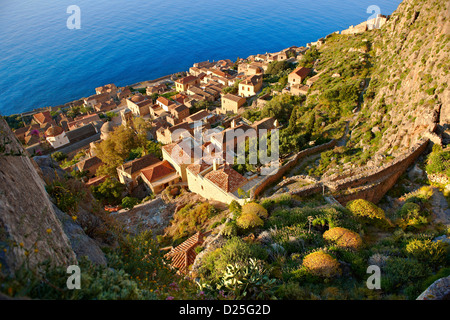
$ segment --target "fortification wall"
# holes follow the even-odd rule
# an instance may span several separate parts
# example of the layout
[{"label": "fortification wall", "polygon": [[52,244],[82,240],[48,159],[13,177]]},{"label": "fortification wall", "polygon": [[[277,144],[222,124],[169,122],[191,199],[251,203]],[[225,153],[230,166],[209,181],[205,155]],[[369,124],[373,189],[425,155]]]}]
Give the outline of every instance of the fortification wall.
[{"label": "fortification wall", "polygon": [[352,188],[366,184],[375,182],[395,173],[400,171],[404,172],[428,146],[429,139],[421,139],[416,145],[412,147],[410,152],[397,158],[390,163],[384,165],[379,168],[369,170],[341,180],[333,181],[324,181],[329,189],[333,192],[337,192],[345,189]]},{"label": "fortification wall", "polygon": [[292,159],[288,161],[285,165],[281,166],[275,174],[267,176],[263,179],[256,185],[250,189],[250,198],[254,199],[269,185],[282,178],[285,173],[296,165],[300,159],[304,158],[312,154],[320,152],[332,148],[336,145],[337,141],[334,139],[329,142],[324,144],[323,144],[307,149],[301,151]]},{"label": "fortification wall", "polygon": [[417,158],[420,154],[424,152],[430,140],[425,138],[419,141],[416,145],[412,147],[410,152],[379,168],[370,168],[362,173],[339,180],[334,180],[338,178],[333,176],[332,180],[323,180],[315,184],[306,186],[283,193],[278,193],[268,198],[277,197],[286,194],[301,196],[307,196],[316,193],[321,192],[325,186],[333,195],[337,201],[343,205],[352,200],[357,199],[364,199],[375,203],[379,202],[386,192],[395,184],[398,179]]}]

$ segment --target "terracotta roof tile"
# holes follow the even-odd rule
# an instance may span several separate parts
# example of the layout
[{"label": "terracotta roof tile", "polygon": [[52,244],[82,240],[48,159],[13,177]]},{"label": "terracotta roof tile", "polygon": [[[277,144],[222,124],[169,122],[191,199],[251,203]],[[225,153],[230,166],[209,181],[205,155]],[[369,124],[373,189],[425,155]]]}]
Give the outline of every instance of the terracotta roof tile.
[{"label": "terracotta roof tile", "polygon": [[176,172],[176,171],[167,160],[163,160],[163,161],[157,163],[143,169],[141,172],[149,182],[152,182],[157,180],[168,175]]},{"label": "terracotta roof tile", "polygon": [[200,245],[203,244],[204,238],[206,234],[198,232],[192,236],[182,243],[176,247],[171,249],[171,251],[164,256],[172,259],[171,265],[175,268],[179,269],[180,273],[187,273],[188,267],[194,263],[196,257],[195,248]]},{"label": "terracotta roof tile", "polygon": [[51,115],[49,111],[45,111],[45,112],[38,113],[33,115],[33,117],[39,124],[43,124],[52,121],[52,119]]},{"label": "terracotta roof tile", "polygon": [[131,175],[132,174],[137,172],[147,167],[160,161],[159,159],[150,154],[149,154],[142,157],[125,163],[119,167],[122,170],[126,172]]},{"label": "terracotta roof tile", "polygon": [[232,168],[227,164],[220,166],[217,170],[214,170],[206,174],[204,177],[220,188],[226,192],[234,192],[245,183],[248,181],[248,180]]}]

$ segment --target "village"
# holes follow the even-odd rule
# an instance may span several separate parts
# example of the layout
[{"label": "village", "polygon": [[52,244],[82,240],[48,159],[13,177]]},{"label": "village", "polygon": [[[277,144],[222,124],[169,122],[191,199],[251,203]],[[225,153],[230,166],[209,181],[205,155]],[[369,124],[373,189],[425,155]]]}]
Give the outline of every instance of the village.
[{"label": "village", "polygon": [[[233,167],[237,152],[237,146],[246,141],[245,137],[240,141],[227,137],[229,132],[242,132],[245,136],[250,130],[267,132],[280,127],[279,120],[271,117],[252,122],[240,116],[244,111],[254,106],[257,99],[270,96],[262,90],[271,84],[263,83],[263,75],[271,63],[284,61],[295,66],[309,47],[292,46],[279,52],[253,55],[235,62],[230,60],[206,61],[196,63],[186,72],[171,76],[144,87],[117,87],[114,83],[95,88],[95,94],[64,107],[56,108],[33,114],[31,124],[13,131],[31,155],[62,153],[70,159],[77,158],[64,170],[85,172],[84,182],[88,187],[97,186],[106,180],[107,175],[97,175],[97,170],[103,163],[96,155],[96,145],[107,139],[117,126],[133,126],[134,119],[140,118],[150,125],[147,138],[160,144],[162,151],[162,160],[149,153],[117,166],[117,178],[130,195],[139,184],[144,185],[149,194],[157,195],[170,186],[181,186],[206,198],[229,204],[233,201],[243,203],[250,188],[263,179],[259,168],[253,172],[238,173]],[[298,67],[289,74],[288,85],[276,94],[287,93],[294,95],[306,95],[315,78],[310,76],[313,72],[311,68]],[[86,111],[72,117],[70,112],[75,108]],[[195,154],[194,150],[200,150],[201,155]]]}]

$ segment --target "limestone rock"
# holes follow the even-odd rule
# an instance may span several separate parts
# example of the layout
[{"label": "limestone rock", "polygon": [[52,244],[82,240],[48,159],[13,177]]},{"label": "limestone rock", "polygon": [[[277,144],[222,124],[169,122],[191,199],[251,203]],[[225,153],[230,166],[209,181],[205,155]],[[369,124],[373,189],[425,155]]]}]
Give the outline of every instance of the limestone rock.
[{"label": "limestone rock", "polygon": [[447,276],[436,281],[421,294],[416,300],[446,300],[450,299],[450,276]]},{"label": "limestone rock", "polygon": [[54,204],[53,208],[59,220],[61,221],[63,229],[70,241],[72,247],[78,259],[85,256],[92,262],[96,264],[102,265],[106,265],[107,261],[105,256],[98,244],[91,238],[87,236],[81,226],[72,220],[71,217],[57,208]]},{"label": "limestone rock", "polygon": [[0,153],[0,246],[7,251],[1,250],[0,260],[3,272],[11,272],[18,269],[26,260],[30,268],[34,268],[48,259],[53,265],[65,265],[76,264],[76,257],[68,239],[63,230],[61,224],[57,218],[43,182],[32,163],[31,159],[27,156],[4,120],[0,119],[0,140],[4,147]]}]

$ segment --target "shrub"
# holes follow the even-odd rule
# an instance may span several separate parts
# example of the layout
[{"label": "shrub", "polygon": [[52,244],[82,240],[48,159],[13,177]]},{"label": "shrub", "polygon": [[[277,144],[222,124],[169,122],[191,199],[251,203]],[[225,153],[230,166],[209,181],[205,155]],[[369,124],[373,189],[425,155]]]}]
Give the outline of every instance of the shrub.
[{"label": "shrub", "polygon": [[51,156],[52,159],[58,162],[62,161],[63,160],[67,159],[68,155],[60,151],[56,151],[58,152],[54,152]]},{"label": "shrub", "polygon": [[381,286],[382,290],[387,291],[391,291],[397,288],[404,287],[422,278],[428,277],[431,271],[428,267],[425,266],[416,259],[397,257],[390,257],[387,261],[385,267],[383,271],[384,276],[381,279]]},{"label": "shrub", "polygon": [[126,196],[128,197],[123,198],[122,201],[122,207],[129,209],[131,209],[140,202],[139,201],[139,200],[135,198]]},{"label": "shrub", "polygon": [[263,267],[261,263],[253,259],[249,259],[249,262],[231,264],[227,265],[226,271],[224,273],[222,279],[220,279],[218,287],[219,289],[223,288],[234,295],[236,299],[268,299],[273,295],[273,291],[275,284],[275,279],[270,279],[267,274],[267,270]]},{"label": "shrub", "polygon": [[386,218],[383,210],[374,204],[369,201],[362,199],[357,199],[349,202],[346,206],[354,216],[360,218],[363,222],[368,223],[373,223],[381,227],[386,227],[391,226],[390,221]]},{"label": "shrub", "polygon": [[223,247],[209,253],[205,256],[199,271],[204,278],[215,279],[219,279],[223,274],[226,270],[227,265],[231,264],[240,263],[244,263],[250,259],[253,255],[252,251],[251,246],[238,237],[233,237],[227,241]]},{"label": "shrub", "polygon": [[56,206],[62,211],[71,215],[76,213],[78,211],[79,203],[84,199],[86,195],[86,191],[82,183],[74,179],[67,179],[58,181],[56,180],[50,184],[46,186],[46,190],[55,202]]},{"label": "shrub", "polygon": [[410,227],[416,228],[427,223],[426,213],[422,210],[420,205],[411,201],[412,202],[406,202],[402,207],[397,214],[399,218],[397,224],[403,229]]},{"label": "shrub", "polygon": [[246,204],[242,206],[242,214],[253,213],[257,215],[258,217],[262,218],[266,218],[268,217],[268,213],[266,209],[261,205],[257,203],[253,202],[249,203],[246,203]]},{"label": "shrub", "polygon": [[359,234],[356,233],[345,228],[336,227],[326,231],[323,235],[324,239],[329,241],[335,243],[338,247],[347,249],[356,250],[360,249],[362,245],[362,240]]},{"label": "shrub", "polygon": [[167,231],[167,235],[171,236],[174,240],[189,236],[202,229],[208,221],[212,217],[217,214],[216,208],[207,202],[202,203],[191,203],[185,206],[173,215],[173,220],[170,226]]},{"label": "shrub", "polygon": [[237,218],[236,223],[238,227],[245,230],[263,226],[264,222],[263,221],[256,213],[249,212],[247,213],[243,213]]},{"label": "shrub", "polygon": [[119,204],[121,201],[122,194],[125,190],[125,185],[121,183],[117,179],[107,178],[104,182],[97,186],[91,187],[92,195],[98,200],[105,204]]},{"label": "shrub", "polygon": [[342,273],[339,262],[329,254],[319,251],[307,255],[303,260],[302,265],[308,269],[313,275],[328,278],[334,277]]},{"label": "shrub", "polygon": [[406,246],[406,252],[413,257],[422,262],[427,263],[433,266],[438,266],[444,263],[446,258],[447,252],[448,244],[441,241],[434,242],[428,239],[424,240],[418,240],[416,239],[409,242]]},{"label": "shrub", "polygon": [[450,177],[450,151],[444,151],[439,147],[434,147],[432,152],[429,156],[427,160],[426,170],[428,173],[439,174],[439,173],[444,174],[448,177]]}]

